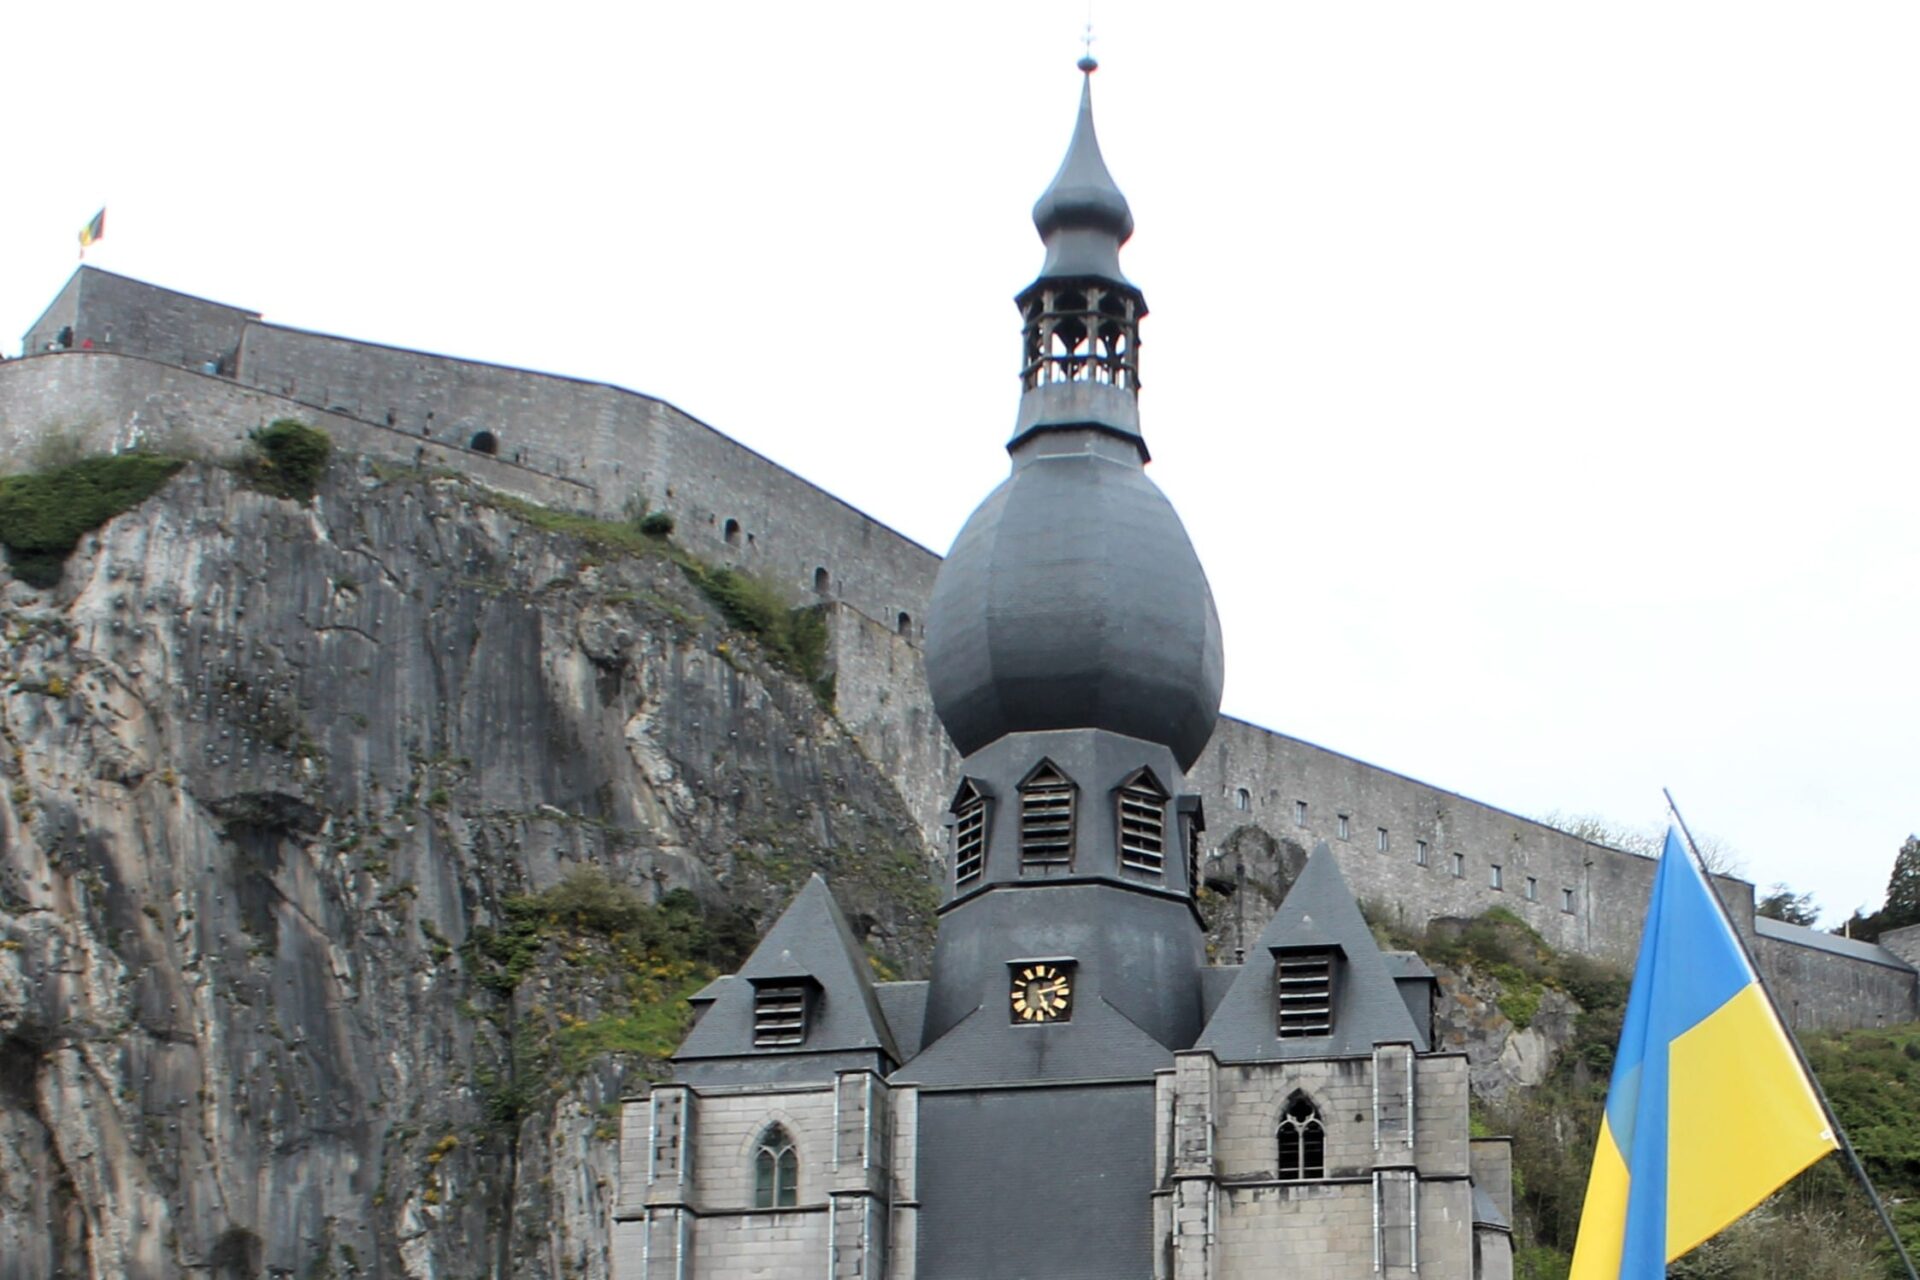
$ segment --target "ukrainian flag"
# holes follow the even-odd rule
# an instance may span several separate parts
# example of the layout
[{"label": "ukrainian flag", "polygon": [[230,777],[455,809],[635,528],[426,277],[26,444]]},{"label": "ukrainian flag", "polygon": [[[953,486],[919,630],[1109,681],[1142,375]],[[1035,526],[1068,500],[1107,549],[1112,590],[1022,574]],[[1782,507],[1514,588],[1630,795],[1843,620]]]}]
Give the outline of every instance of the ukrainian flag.
[{"label": "ukrainian flag", "polygon": [[1828,1120],[1773,1007],[1703,875],[1670,827],[1656,877],[1586,1196],[1570,1280],[1660,1280],[1669,1261],[1677,1259],[1751,1209],[1789,1179],[1838,1145]]}]

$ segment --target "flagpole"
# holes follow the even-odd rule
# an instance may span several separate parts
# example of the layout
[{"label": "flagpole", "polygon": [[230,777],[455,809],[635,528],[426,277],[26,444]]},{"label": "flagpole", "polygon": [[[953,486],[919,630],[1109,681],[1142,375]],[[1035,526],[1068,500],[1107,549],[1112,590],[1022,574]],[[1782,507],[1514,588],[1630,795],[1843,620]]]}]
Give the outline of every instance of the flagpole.
[{"label": "flagpole", "polygon": [[1714,884],[1713,873],[1704,860],[1670,791],[1664,786],[1661,791],[1695,861],[1706,879],[1710,894],[1741,950],[1817,1098],[1842,1154],[1853,1174],[1867,1195],[1910,1280],[1920,1280],[1920,1276],[1862,1162],[1838,1120],[1827,1094],[1814,1071],[1795,1033],[1782,1016],[1750,946],[1729,913]]}]

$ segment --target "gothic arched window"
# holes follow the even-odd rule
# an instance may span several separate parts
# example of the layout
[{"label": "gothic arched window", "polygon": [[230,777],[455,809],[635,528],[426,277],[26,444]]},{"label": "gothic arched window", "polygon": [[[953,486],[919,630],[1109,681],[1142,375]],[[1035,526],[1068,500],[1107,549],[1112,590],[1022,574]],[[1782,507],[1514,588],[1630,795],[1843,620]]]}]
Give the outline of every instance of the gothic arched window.
[{"label": "gothic arched window", "polygon": [[776,1123],[764,1130],[754,1154],[754,1208],[765,1209],[793,1207],[797,1202],[798,1162],[796,1149],[785,1129]]},{"label": "gothic arched window", "polygon": [[1325,1130],[1318,1111],[1304,1094],[1295,1093],[1290,1099],[1278,1127],[1278,1178],[1284,1182],[1325,1178]]}]

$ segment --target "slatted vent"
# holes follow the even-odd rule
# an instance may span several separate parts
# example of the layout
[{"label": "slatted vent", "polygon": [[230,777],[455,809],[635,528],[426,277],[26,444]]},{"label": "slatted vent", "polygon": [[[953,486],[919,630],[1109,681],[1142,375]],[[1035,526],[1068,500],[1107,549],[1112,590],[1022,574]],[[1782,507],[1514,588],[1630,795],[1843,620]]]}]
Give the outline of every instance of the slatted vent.
[{"label": "slatted vent", "polygon": [[969,781],[963,783],[952,810],[955,820],[955,882],[957,886],[964,886],[980,878],[983,872],[987,842],[987,798]]},{"label": "slatted vent", "polygon": [[1118,790],[1118,818],[1121,865],[1128,869],[1160,876],[1164,868],[1167,794],[1149,770],[1142,769],[1130,777]]},{"label": "slatted vent", "polygon": [[1277,1033],[1280,1039],[1331,1035],[1333,1023],[1334,954],[1330,951],[1281,953],[1276,956],[1275,987]]},{"label": "slatted vent", "polygon": [[806,1036],[809,990],[805,983],[758,985],[755,989],[754,1047],[792,1047],[802,1044]]},{"label": "slatted vent", "polygon": [[1043,761],[1021,786],[1020,846],[1022,867],[1040,867],[1071,864],[1074,840],[1075,786],[1049,762]]}]

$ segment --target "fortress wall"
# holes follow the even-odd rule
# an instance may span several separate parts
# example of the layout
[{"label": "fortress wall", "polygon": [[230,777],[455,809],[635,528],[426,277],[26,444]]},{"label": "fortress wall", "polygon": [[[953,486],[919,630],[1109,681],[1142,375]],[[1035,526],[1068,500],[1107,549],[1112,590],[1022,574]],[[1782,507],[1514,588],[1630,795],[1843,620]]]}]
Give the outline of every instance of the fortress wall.
[{"label": "fortress wall", "polygon": [[934,712],[927,689],[923,656],[917,644],[899,635],[896,629],[843,606],[829,611],[831,657],[836,675],[836,710],[841,719],[894,782],[915,817],[920,820],[928,848],[946,851],[943,817],[958,779],[961,758]]},{"label": "fortress wall", "polygon": [[501,457],[593,487],[592,511],[615,518],[636,509],[669,511],[676,517],[676,537],[701,557],[746,569],[786,588],[797,604],[816,599],[816,572],[828,570],[825,595],[895,627],[904,611],[911,631],[920,627],[938,557],[822,490],[666,403],[612,386],[370,344],[258,323],[249,326],[241,347],[239,378],[272,392],[383,424],[463,451],[482,429],[495,436]]},{"label": "fortress wall", "polygon": [[1920,1000],[1920,974],[1764,936],[1751,940],[1757,964],[1790,1027],[1802,1032],[1867,1027],[1914,1020]]},{"label": "fortress wall", "polygon": [[55,302],[24,338],[23,355],[44,352],[62,327],[72,325],[74,349],[90,339],[95,346],[199,369],[207,362],[228,361],[238,345],[243,327],[255,313],[171,291],[97,269],[83,268],[72,277]]},{"label": "fortress wall", "polygon": [[113,452],[139,447],[218,457],[239,455],[250,432],[280,417],[294,417],[327,431],[339,449],[407,463],[459,469],[484,485],[545,505],[579,507],[590,492],[579,485],[498,460],[419,441],[383,427],[324,412],[217,377],[159,362],[95,349],[40,356],[0,364],[0,465],[9,469],[31,465],[36,445],[49,433],[67,432],[85,452]]},{"label": "fortress wall", "polygon": [[[1208,748],[1187,778],[1207,803],[1209,849],[1235,845],[1234,832],[1256,826],[1273,844],[1296,846],[1298,859],[1323,840],[1333,849],[1357,898],[1401,911],[1415,925],[1437,916],[1472,916],[1499,905],[1526,921],[1552,946],[1631,964],[1637,951],[1640,915],[1651,888],[1653,861],[1601,846],[1373,765],[1224,716]],[[1420,841],[1427,842],[1427,865],[1416,861]],[[1501,867],[1502,888],[1491,887],[1494,865]],[[1339,817],[1347,814],[1347,837],[1340,838]],[[1305,825],[1298,821],[1296,805],[1306,802]],[[1379,829],[1386,828],[1386,851],[1379,850]],[[1528,877],[1535,881],[1536,897],[1527,897]],[[1460,875],[1454,875],[1454,855],[1460,854]],[[1572,890],[1572,911],[1565,909],[1567,891]]]}]

